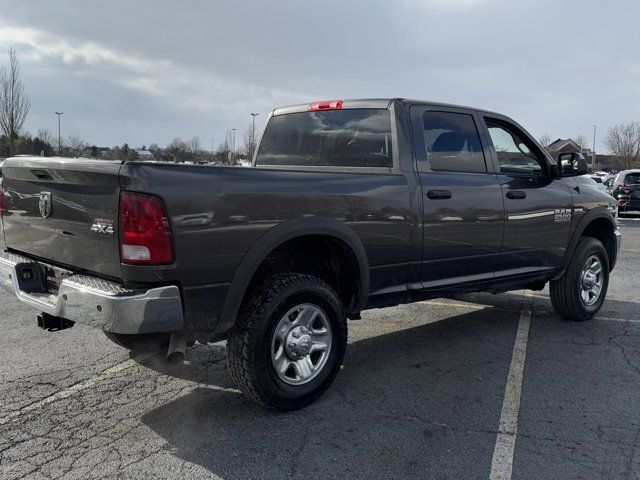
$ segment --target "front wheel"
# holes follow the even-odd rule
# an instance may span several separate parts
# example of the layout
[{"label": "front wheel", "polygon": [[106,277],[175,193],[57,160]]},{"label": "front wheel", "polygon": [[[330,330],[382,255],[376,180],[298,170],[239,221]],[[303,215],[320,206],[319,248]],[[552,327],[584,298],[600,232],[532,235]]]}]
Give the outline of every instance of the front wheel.
[{"label": "front wheel", "polygon": [[241,312],[236,325],[229,335],[227,346],[231,374],[238,387],[254,401],[264,406],[279,410],[293,410],[304,406],[314,401],[329,387],[340,368],[346,348],[347,336],[346,318],[340,299],[330,286],[319,278],[304,274],[292,273],[274,276],[257,290]]},{"label": "front wheel", "polygon": [[607,253],[602,243],[595,238],[585,237],[579,241],[567,270],[561,278],[550,283],[550,297],[555,310],[564,318],[581,321],[590,319],[599,311],[606,297],[609,279],[609,263]]}]

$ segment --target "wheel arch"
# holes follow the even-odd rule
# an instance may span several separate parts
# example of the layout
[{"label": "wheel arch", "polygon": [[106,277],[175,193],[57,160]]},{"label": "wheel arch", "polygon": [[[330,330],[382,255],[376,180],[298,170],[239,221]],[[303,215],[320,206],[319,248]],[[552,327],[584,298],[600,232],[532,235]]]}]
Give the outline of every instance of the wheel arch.
[{"label": "wheel arch", "polygon": [[615,232],[617,228],[615,220],[606,208],[604,207],[591,210],[585,214],[573,231],[559,272],[553,279],[560,278],[565,272],[570,262],[576,247],[581,238],[587,236],[595,238],[601,241],[604,245],[609,257],[610,270],[612,270],[615,264],[617,255],[617,248]]},{"label": "wheel arch", "polygon": [[299,238],[316,235],[332,238],[344,243],[351,251],[357,263],[359,284],[357,296],[351,310],[358,313],[366,304],[369,292],[369,265],[365,248],[355,232],[344,224],[332,219],[321,217],[304,217],[282,223],[262,235],[248,250],[237,269],[231,282],[222,308],[220,322],[216,330],[220,332],[227,332],[234,324],[249,286],[260,267],[270,254],[278,248],[288,242]]}]

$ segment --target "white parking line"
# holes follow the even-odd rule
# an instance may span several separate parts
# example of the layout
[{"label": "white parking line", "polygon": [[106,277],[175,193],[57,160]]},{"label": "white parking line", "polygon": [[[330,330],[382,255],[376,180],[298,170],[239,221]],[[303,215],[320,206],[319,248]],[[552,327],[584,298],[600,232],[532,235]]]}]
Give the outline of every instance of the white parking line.
[{"label": "white parking line", "polygon": [[621,318],[605,317],[599,317],[599,316],[594,318],[594,320],[613,321],[617,322],[632,323],[640,323],[640,319],[625,319]]},{"label": "white parking line", "polygon": [[437,301],[433,301],[429,300],[430,301],[419,302],[426,304],[436,306],[448,307],[457,308],[466,308],[478,310],[487,308],[487,306],[478,304],[456,303],[441,302]]},{"label": "white parking line", "polygon": [[507,380],[499,425],[499,429],[493,456],[490,475],[490,480],[510,480],[511,478],[517,431],[517,427],[523,379],[523,375],[530,324],[534,292],[527,290],[524,295],[524,299],[515,340],[510,368]]},{"label": "white parking line", "polygon": [[57,401],[67,398],[79,392],[92,387],[98,383],[118,373],[128,369],[153,356],[161,352],[151,352],[145,353],[113,366],[86,380],[59,391],[43,399],[33,403],[0,418],[0,425],[6,424],[24,415],[37,410]]}]

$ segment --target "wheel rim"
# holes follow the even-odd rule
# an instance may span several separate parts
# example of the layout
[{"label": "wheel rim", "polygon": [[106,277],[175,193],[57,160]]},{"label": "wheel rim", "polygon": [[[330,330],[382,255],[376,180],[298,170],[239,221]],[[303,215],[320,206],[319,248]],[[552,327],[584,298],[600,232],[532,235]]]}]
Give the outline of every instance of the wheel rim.
[{"label": "wheel rim", "polygon": [[272,363],[276,373],[281,380],[290,385],[300,385],[305,384],[316,378],[326,365],[332,347],[332,332],[331,325],[324,311],[316,305],[305,303],[296,306],[287,311],[279,321],[274,331],[271,344],[271,353]]},{"label": "wheel rim", "polygon": [[603,270],[603,264],[597,255],[591,255],[586,261],[581,272],[580,289],[580,296],[582,301],[585,305],[590,306],[596,303],[600,297],[602,291],[604,275]]}]

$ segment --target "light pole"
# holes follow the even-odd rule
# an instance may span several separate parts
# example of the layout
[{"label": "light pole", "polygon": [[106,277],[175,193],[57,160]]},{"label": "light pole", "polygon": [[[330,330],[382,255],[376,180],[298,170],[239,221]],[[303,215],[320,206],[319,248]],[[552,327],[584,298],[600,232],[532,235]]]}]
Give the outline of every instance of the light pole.
[{"label": "light pole", "polygon": [[232,128],[233,133],[232,148],[232,164],[236,163],[235,162],[235,148],[236,132],[236,128]]},{"label": "light pole", "polygon": [[58,155],[61,156],[61,116],[65,112],[54,112],[58,117]]},{"label": "light pole", "polygon": [[251,150],[252,158],[254,153],[255,147],[255,117],[259,115],[259,113],[249,113],[252,117],[252,129],[251,146]]},{"label": "light pole", "polygon": [[596,170],[596,164],[597,166],[596,159],[595,143],[596,139],[596,125],[593,125],[593,153],[592,170],[594,174]]}]

